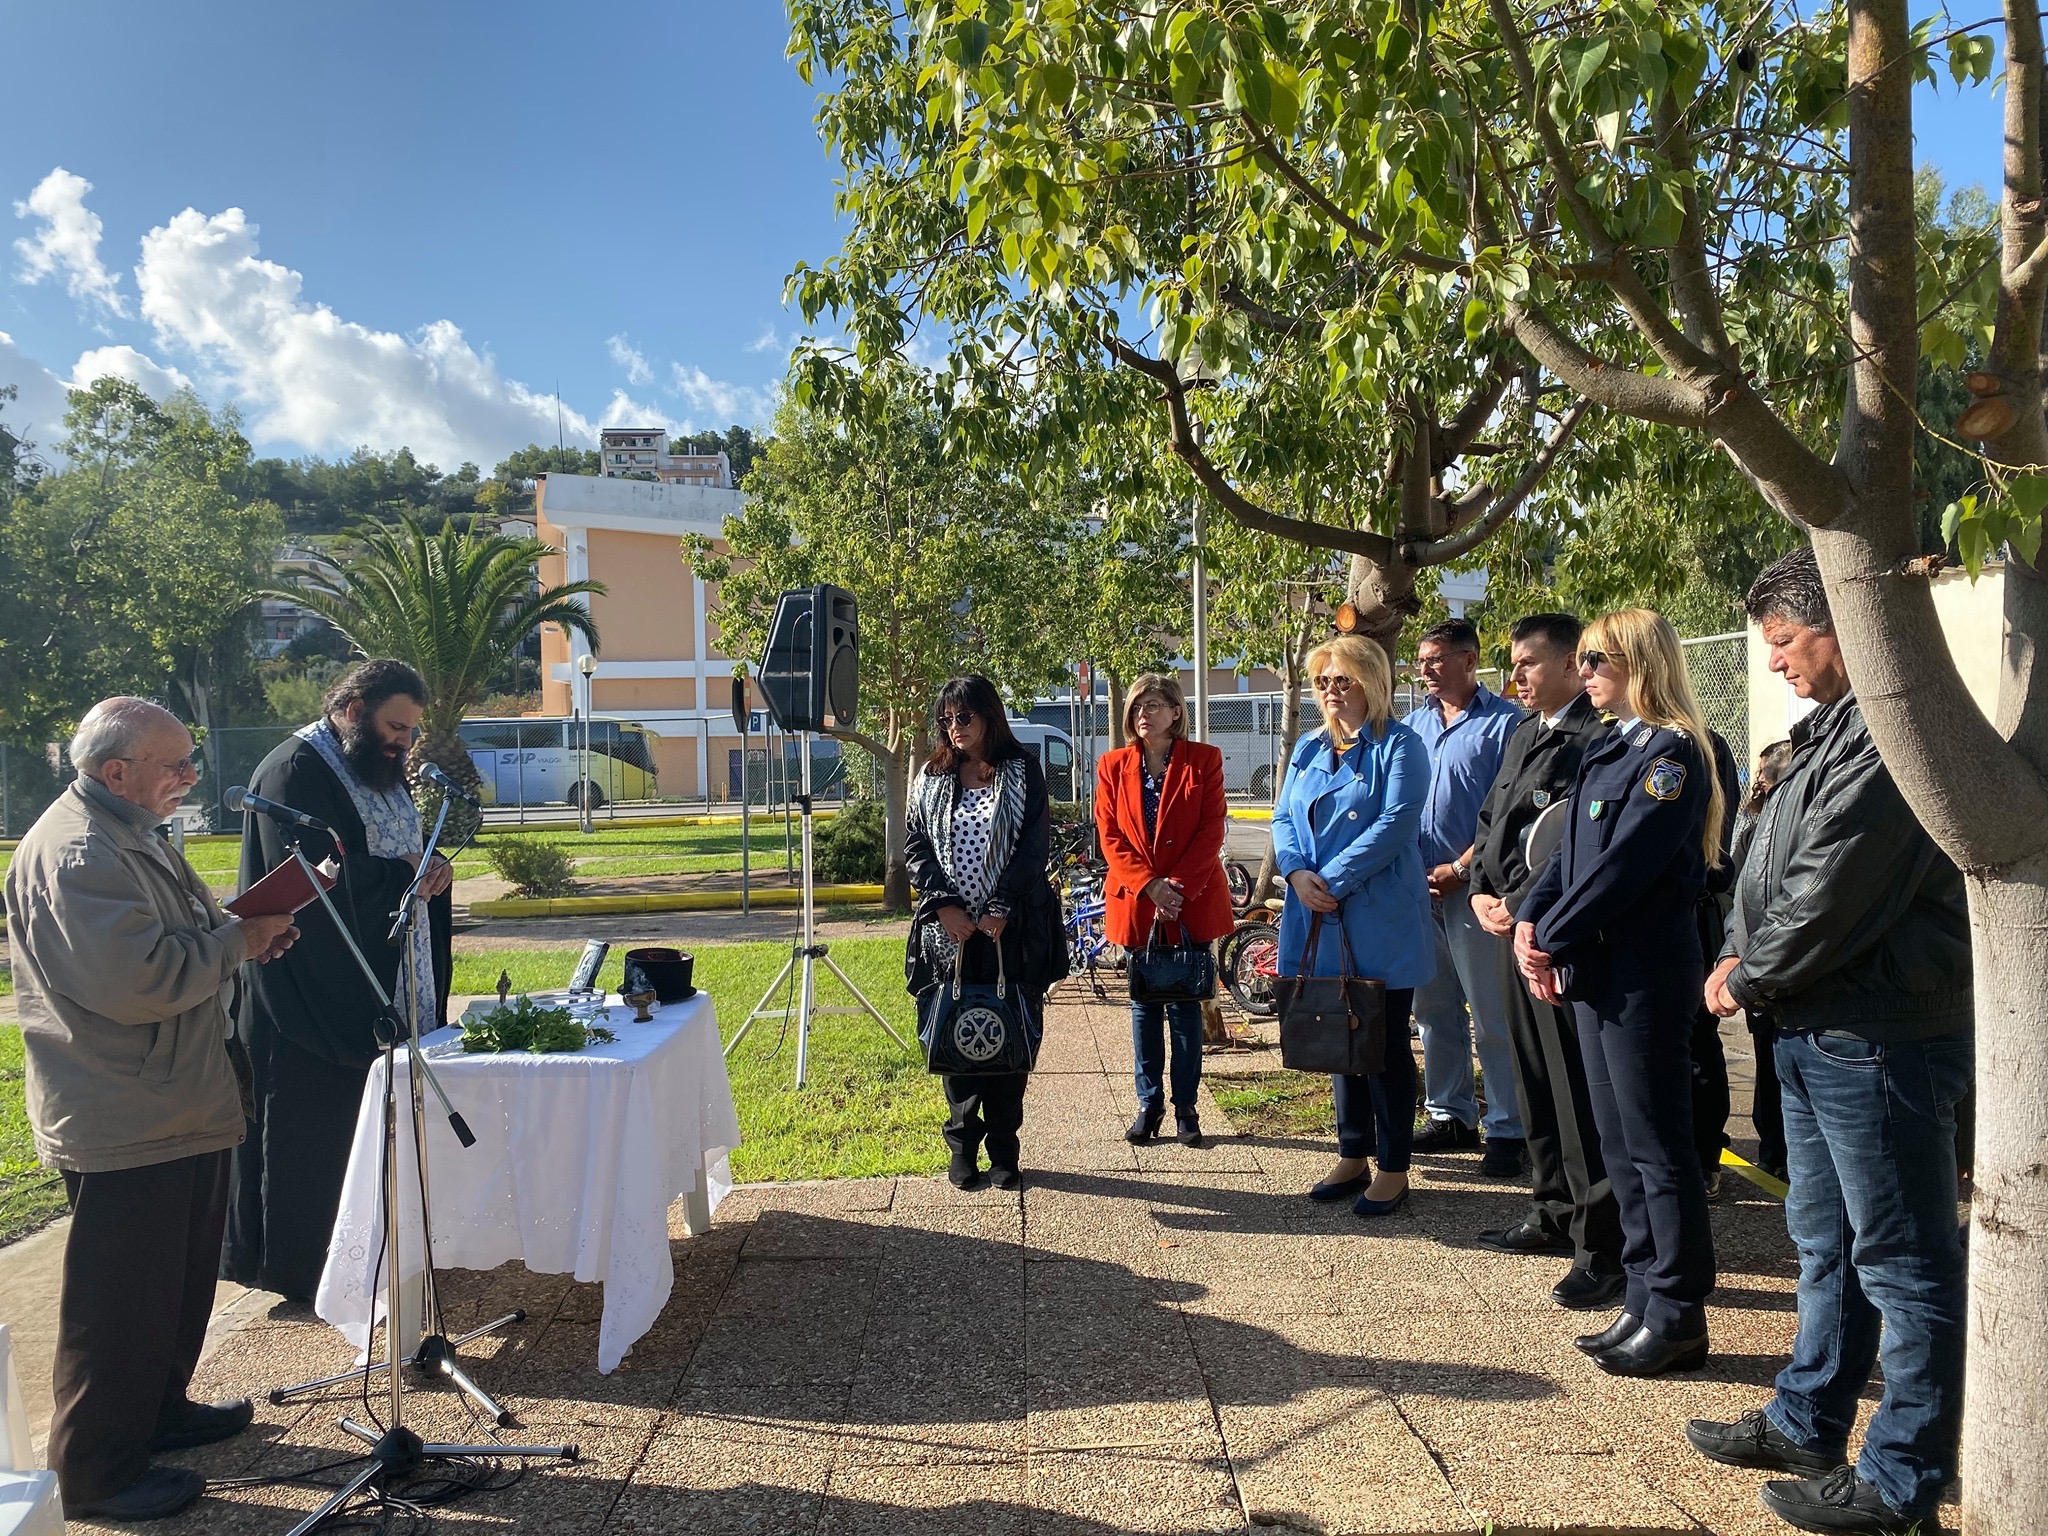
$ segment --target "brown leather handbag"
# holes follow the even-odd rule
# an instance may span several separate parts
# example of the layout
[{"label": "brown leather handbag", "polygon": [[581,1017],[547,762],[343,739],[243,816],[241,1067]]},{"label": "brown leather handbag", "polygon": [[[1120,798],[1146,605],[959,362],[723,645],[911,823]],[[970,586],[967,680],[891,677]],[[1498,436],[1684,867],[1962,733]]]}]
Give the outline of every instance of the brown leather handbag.
[{"label": "brown leather handbag", "polygon": [[1290,1069],[1350,1076],[1382,1072],[1386,1057],[1386,987],[1383,981],[1358,977],[1340,914],[1336,927],[1342,944],[1343,975],[1321,976],[1306,974],[1313,964],[1324,914],[1313,914],[1302,958],[1302,974],[1276,979],[1282,1065]]}]

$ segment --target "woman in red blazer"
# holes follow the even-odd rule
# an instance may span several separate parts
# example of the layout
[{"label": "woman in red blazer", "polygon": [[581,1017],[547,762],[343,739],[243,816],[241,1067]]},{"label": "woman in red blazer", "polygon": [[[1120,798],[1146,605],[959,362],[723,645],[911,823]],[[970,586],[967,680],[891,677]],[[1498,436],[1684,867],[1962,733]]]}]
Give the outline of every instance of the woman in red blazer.
[{"label": "woman in red blazer", "polygon": [[[1234,917],[1221,862],[1227,819],[1222,753],[1215,747],[1186,739],[1183,689],[1169,674],[1145,674],[1134,683],[1124,711],[1124,729],[1132,744],[1112,750],[1099,759],[1095,822],[1105,863],[1105,930],[1108,940],[1132,950],[1143,947],[1159,919],[1163,940],[1208,944],[1230,932]],[[1193,1147],[1202,1144],[1196,1106],[1202,1063],[1202,1010],[1199,1002],[1166,1005],[1132,1002],[1132,1018],[1138,1115],[1125,1135],[1134,1144],[1152,1139],[1163,1122],[1167,1098],[1161,1080],[1166,1063],[1164,1033],[1169,1024],[1172,1038],[1171,1094],[1179,1142]]]}]

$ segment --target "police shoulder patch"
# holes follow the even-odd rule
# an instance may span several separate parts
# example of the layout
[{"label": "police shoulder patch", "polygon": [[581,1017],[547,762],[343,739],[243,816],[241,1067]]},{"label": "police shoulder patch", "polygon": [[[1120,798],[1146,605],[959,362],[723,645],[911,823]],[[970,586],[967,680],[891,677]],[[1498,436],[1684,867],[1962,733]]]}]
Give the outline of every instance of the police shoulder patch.
[{"label": "police shoulder patch", "polygon": [[1677,798],[1684,786],[1687,770],[1685,765],[1672,759],[1660,757],[1653,762],[1644,785],[1645,790],[1651,797],[1661,800],[1671,800]]}]

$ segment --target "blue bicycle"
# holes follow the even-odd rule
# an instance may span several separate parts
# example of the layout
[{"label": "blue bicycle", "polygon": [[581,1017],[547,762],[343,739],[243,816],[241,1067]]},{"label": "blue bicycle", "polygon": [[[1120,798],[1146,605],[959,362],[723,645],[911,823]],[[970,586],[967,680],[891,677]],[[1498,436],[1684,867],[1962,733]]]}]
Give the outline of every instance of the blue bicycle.
[{"label": "blue bicycle", "polygon": [[1104,928],[1105,904],[1101,889],[1102,872],[1078,861],[1067,868],[1062,892],[1063,926],[1069,957],[1071,974],[1084,977],[1098,999],[1107,1000],[1109,996],[1101,972],[1121,970],[1123,950],[1107,940]]}]

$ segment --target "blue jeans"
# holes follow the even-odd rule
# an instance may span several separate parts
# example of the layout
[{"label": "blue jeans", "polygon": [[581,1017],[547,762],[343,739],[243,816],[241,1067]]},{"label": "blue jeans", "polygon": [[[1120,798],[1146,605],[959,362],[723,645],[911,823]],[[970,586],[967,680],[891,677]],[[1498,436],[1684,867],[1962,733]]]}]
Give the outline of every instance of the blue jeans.
[{"label": "blue jeans", "polygon": [[1968,1033],[1880,1045],[1851,1036],[1779,1033],[1775,1046],[1789,1169],[1787,1225],[1800,1253],[1797,1332],[1792,1359],[1779,1374],[1767,1416],[1793,1442],[1825,1454],[1842,1450],[1854,1423],[1859,1397],[1881,1355],[1885,1394],[1866,1431],[1857,1470],[1908,1520],[1930,1514],[1957,1468],[1964,1368],[1966,1272],[1956,1226],[1955,1104],[1971,1084],[1974,1040]]},{"label": "blue jeans", "polygon": [[1163,1111],[1168,1099],[1161,1082],[1166,1068],[1166,1033],[1170,1030],[1172,1045],[1171,1072],[1171,1102],[1178,1113],[1194,1114],[1202,1069],[1202,1005],[1198,1002],[1164,1004],[1131,1002],[1136,1094],[1141,1109]]},{"label": "blue jeans", "polygon": [[1485,933],[1472,912],[1469,888],[1431,902],[1436,952],[1435,978],[1414,990],[1414,1017],[1422,1038],[1425,1108],[1432,1117],[1456,1119],[1470,1128],[1479,1122],[1472,1063],[1475,1036],[1487,1094],[1486,1135],[1510,1139],[1523,1138],[1499,952],[1510,940]]},{"label": "blue jeans", "polygon": [[1388,988],[1386,994],[1386,1052],[1384,1069],[1376,1074],[1332,1075],[1332,1088],[1340,1158],[1349,1159],[1374,1155],[1380,1172],[1405,1172],[1410,1169],[1416,1092],[1416,1069],[1408,1032],[1414,990]]}]

